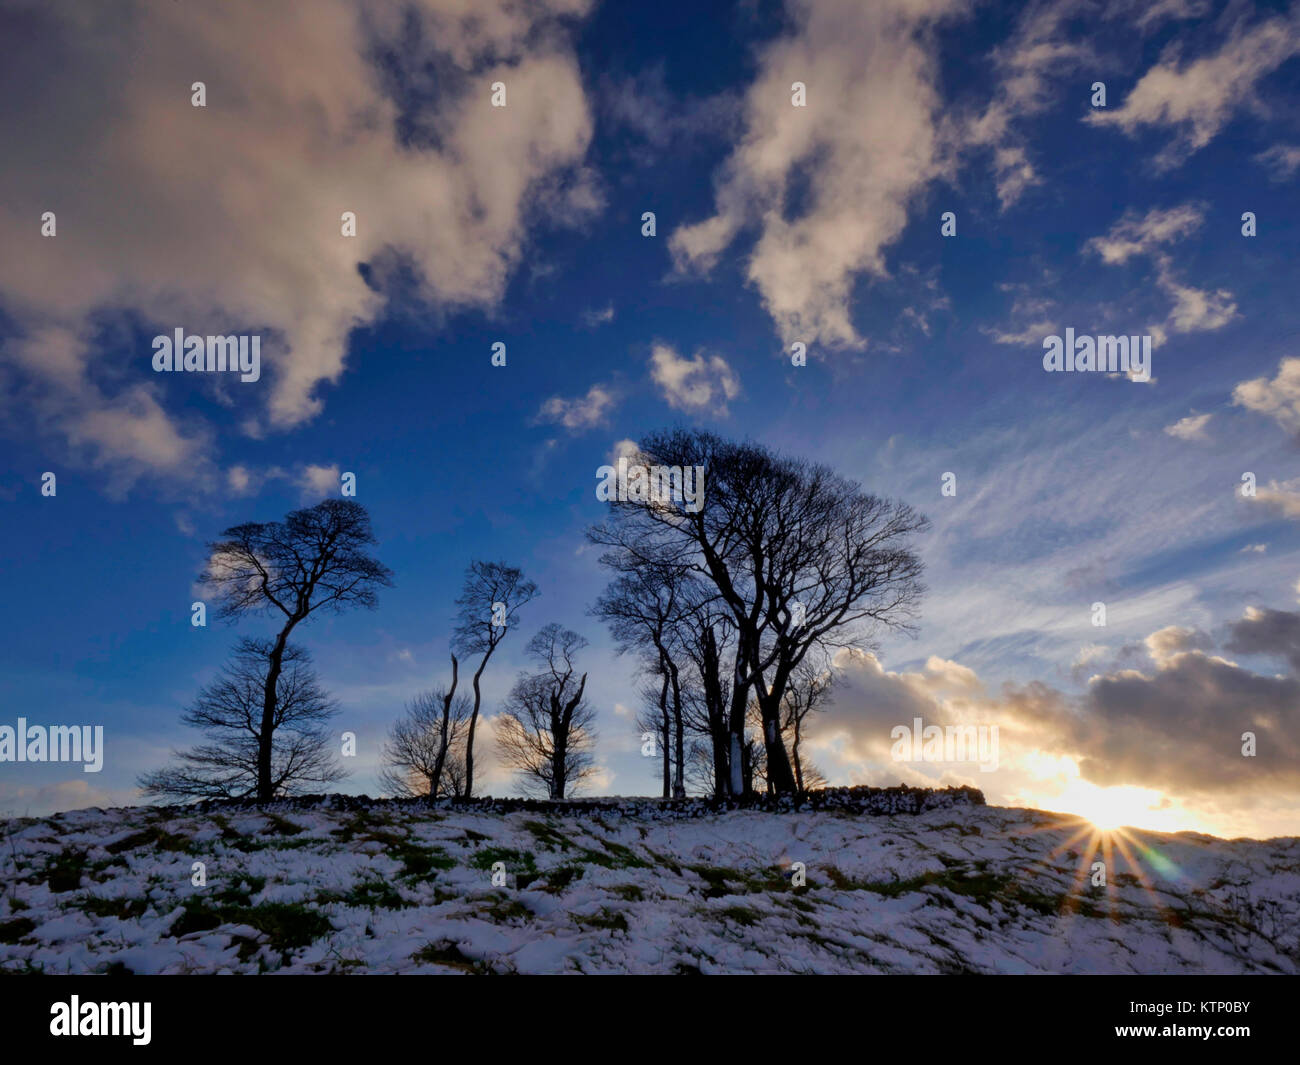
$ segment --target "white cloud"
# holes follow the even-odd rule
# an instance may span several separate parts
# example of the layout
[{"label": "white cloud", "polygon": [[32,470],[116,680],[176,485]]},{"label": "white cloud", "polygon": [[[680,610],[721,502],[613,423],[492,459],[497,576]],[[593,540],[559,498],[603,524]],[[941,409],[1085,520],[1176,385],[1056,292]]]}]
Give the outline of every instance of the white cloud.
[{"label": "white cloud", "polygon": [[1190,415],[1164,428],[1165,433],[1176,438],[1184,440],[1209,440],[1205,428],[1213,415],[1208,414]]},{"label": "white cloud", "polygon": [[324,497],[337,495],[340,489],[340,467],[336,464],[327,465],[307,464],[303,468],[298,478],[298,484],[305,499],[317,501]]},{"label": "white cloud", "polygon": [[590,309],[582,312],[581,317],[584,325],[589,328],[593,328],[612,322],[615,317],[615,310],[612,303],[601,309]]},{"label": "white cloud", "polygon": [[1235,318],[1237,309],[1232,293],[1225,289],[1203,290],[1184,283],[1174,272],[1171,257],[1161,249],[1166,245],[1182,240],[1198,229],[1204,221],[1203,205],[1190,203],[1167,209],[1154,209],[1141,216],[1129,211],[1105,235],[1093,238],[1085,244],[1085,251],[1097,254],[1106,264],[1119,265],[1136,256],[1150,257],[1156,268],[1156,284],[1173,302],[1165,321],[1147,326],[1156,346],[1163,344],[1169,333],[1188,333],[1218,330]]},{"label": "white cloud", "polygon": [[1300,519],[1300,479],[1284,482],[1270,481],[1267,486],[1257,487],[1255,495],[1244,497],[1249,501],[1264,507],[1285,518],[1292,519]]},{"label": "white cloud", "polygon": [[1203,18],[1210,10],[1210,0],[1114,0],[1105,17],[1119,16],[1136,16],[1135,22],[1139,29],[1147,31],[1167,21],[1179,21]]},{"label": "white cloud", "polygon": [[1279,144],[1254,156],[1255,160],[1269,169],[1273,181],[1286,181],[1293,177],[1300,168],[1300,146]]},{"label": "white cloud", "polygon": [[1006,291],[1015,292],[1011,312],[1013,322],[1024,323],[1018,328],[1013,324],[1009,330],[994,328],[981,329],[996,343],[1015,345],[1040,345],[1044,337],[1058,333],[1054,318],[1056,311],[1053,301],[1041,297],[1028,295],[1020,285],[1004,284],[999,287]]},{"label": "white cloud", "polygon": [[735,398],[740,392],[739,378],[724,359],[717,355],[709,356],[700,351],[690,358],[680,357],[672,347],[662,344],[654,344],[650,360],[652,378],[659,387],[661,394],[670,407],[693,413],[711,413],[725,416],[727,412],[727,402]]},{"label": "white cloud", "polygon": [[236,495],[247,495],[253,490],[254,476],[248,468],[242,465],[234,465],[227,470],[227,483],[232,493]]},{"label": "white cloud", "polygon": [[616,465],[619,459],[625,457],[630,459],[640,454],[640,448],[636,441],[625,438],[615,442],[607,456],[607,462],[611,465]]},{"label": "white cloud", "polygon": [[595,383],[583,397],[567,398],[554,396],[547,399],[541,406],[535,418],[534,422],[559,424],[572,432],[580,432],[603,424],[616,401],[616,397],[610,386]]},{"label": "white cloud", "polygon": [[1187,333],[1217,330],[1236,317],[1236,305],[1229,290],[1221,289],[1212,291],[1199,289],[1181,282],[1173,273],[1169,257],[1162,256],[1158,259],[1157,284],[1174,302],[1164,326],[1176,333]]},{"label": "white cloud", "polygon": [[996,189],[1001,207],[1005,210],[1015,203],[1028,188],[1041,183],[1015,124],[1021,118],[1041,113],[1051,103],[1050,82],[1087,64],[1097,65],[1093,50],[1080,34],[1066,35],[1066,25],[1071,18],[1088,12],[1086,0],[1058,0],[1026,6],[1007,42],[994,51],[992,58],[998,81],[987,108],[974,120],[954,122],[948,134],[960,147],[991,148]]},{"label": "white cloud", "polygon": [[1199,229],[1204,219],[1203,205],[1190,203],[1167,209],[1153,209],[1143,216],[1130,211],[1103,236],[1091,238],[1084,248],[1097,254],[1109,265],[1123,264],[1136,255],[1150,255],[1159,247],[1182,239]]},{"label": "white cloud", "polygon": [[238,497],[255,496],[270,482],[282,482],[296,487],[305,501],[316,502],[324,497],[338,495],[341,486],[339,465],[306,463],[289,470],[279,466],[255,468],[240,464],[229,467],[225,474],[226,486],[231,495]]},{"label": "white cloud", "polygon": [[1256,378],[1239,383],[1233,390],[1233,403],[1271,417],[1288,432],[1300,431],[1300,357],[1282,358],[1274,379]]},{"label": "white cloud", "polygon": [[1171,46],[1158,64],[1147,70],[1119,108],[1094,110],[1086,120],[1098,126],[1113,126],[1133,138],[1145,126],[1166,127],[1174,131],[1173,139],[1155,158],[1157,169],[1168,169],[1209,144],[1237,111],[1255,102],[1257,83],[1300,51],[1300,14],[1265,18],[1248,27],[1238,24],[1218,51],[1184,63],[1180,50]]},{"label": "white cloud", "polygon": [[[596,202],[582,161],[593,131],[580,73],[560,16],[584,14],[589,0],[543,0],[525,6],[505,0],[423,0],[401,7],[322,0],[304,6],[232,2],[215,7],[160,0],[124,0],[109,18],[94,2],[43,8],[22,47],[6,59],[7,106],[0,113],[0,141],[23,145],[0,172],[0,230],[11,236],[0,264],[0,299],[26,338],[0,353],[29,383],[34,416],[129,479],[147,473],[215,483],[203,428],[168,412],[198,386],[186,376],[162,380],[149,369],[150,350],[124,353],[147,381],[116,392],[91,380],[90,324],[104,311],[130,311],[163,331],[263,334],[261,382],[232,385],[228,393],[249,409],[249,429],[296,426],[321,411],[318,386],[343,374],[350,330],[375,318],[385,301],[357,272],[368,261],[382,283],[394,248],[410,258],[430,303],[442,309],[493,308],[525,251],[527,209],[540,200],[560,219],[592,209]],[[417,83],[436,62],[440,74],[429,104],[411,112],[388,95],[371,55],[377,44]],[[499,79],[508,86],[508,107],[491,108],[489,85]],[[40,237],[41,212],[57,213],[57,237]],[[190,85],[206,80],[207,107],[191,107]],[[342,212],[357,213],[357,237],[340,235]],[[410,139],[398,140],[399,119],[409,120]]]},{"label": "white cloud", "polygon": [[[900,237],[910,203],[941,168],[934,116],[940,105],[935,57],[924,37],[938,19],[967,7],[959,0],[880,0],[869,4],[851,0],[791,0],[789,13],[795,30],[768,45],[760,55],[757,75],[744,100],[744,134],[719,174],[714,216],[676,229],[669,244],[678,271],[708,271],[743,230],[756,226],[760,232],[745,271],[784,340],[857,347],[863,343],[851,321],[849,301],[855,280],[864,275],[886,276],[884,249]],[[807,85],[807,107],[792,107],[791,88],[796,81]],[[797,207],[789,203],[797,185],[803,192]]]}]

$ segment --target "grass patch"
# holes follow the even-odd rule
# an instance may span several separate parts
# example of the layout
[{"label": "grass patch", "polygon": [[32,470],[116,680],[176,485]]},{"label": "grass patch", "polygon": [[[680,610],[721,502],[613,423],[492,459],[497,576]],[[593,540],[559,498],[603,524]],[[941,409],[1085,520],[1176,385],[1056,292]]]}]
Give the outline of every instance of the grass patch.
[{"label": "grass patch", "polygon": [[413,961],[429,964],[434,964],[455,969],[463,972],[481,975],[484,971],[483,966],[465,955],[457,944],[447,939],[441,939],[425,945],[410,956]]},{"label": "grass patch", "polygon": [[534,836],[540,845],[547,849],[552,850],[568,851],[572,845],[571,841],[550,824],[535,820],[524,821],[522,827]]},{"label": "grass patch", "polygon": [[611,868],[648,868],[649,864],[627,846],[604,839],[598,840],[608,853],[607,857],[592,851],[587,851],[591,861],[595,864]]},{"label": "grass patch", "polygon": [[600,930],[628,932],[628,926],[625,916],[620,912],[602,907],[598,914],[590,915],[575,915],[574,919],[581,927]]},{"label": "grass patch", "polygon": [[133,850],[145,848],[161,851],[186,852],[192,849],[192,842],[188,837],[168,832],[158,825],[153,825],[108,845],[104,848],[109,854],[119,855]]},{"label": "grass patch", "polygon": [[478,909],[481,914],[490,918],[497,924],[519,919],[531,919],[533,915],[532,911],[519,900],[502,895],[497,895],[484,900]]},{"label": "grass patch", "polygon": [[274,813],[266,812],[264,814],[270,824],[262,831],[267,834],[286,836],[298,835],[306,831],[304,827]]},{"label": "grass patch", "polygon": [[425,879],[436,869],[445,870],[453,868],[458,863],[439,847],[427,847],[409,840],[401,840],[388,852],[391,857],[402,862],[403,867],[399,876]]},{"label": "grass patch", "polygon": [[76,907],[84,912],[99,917],[114,917],[120,920],[129,920],[142,916],[148,908],[148,900],[143,898],[109,898],[88,896]]},{"label": "grass patch", "polygon": [[744,893],[731,888],[731,883],[744,883],[744,876],[735,870],[724,867],[696,864],[685,867],[706,881],[707,886],[703,894],[704,899],[715,898]]},{"label": "grass patch", "polygon": [[222,888],[214,894],[214,900],[223,905],[237,905],[246,904],[251,897],[265,888],[267,878],[260,876],[246,874],[231,884]]},{"label": "grass patch", "polygon": [[43,870],[41,878],[46,882],[53,893],[60,893],[80,889],[81,878],[86,866],[86,851],[64,848],[59,854],[50,859]]},{"label": "grass patch", "polygon": [[339,902],[349,906],[370,909],[396,910],[410,907],[417,904],[405,900],[400,894],[388,881],[376,879],[366,879],[352,887],[346,894],[328,893],[318,899],[323,902]]},{"label": "grass patch", "polygon": [[894,898],[935,885],[955,894],[985,902],[1005,893],[1012,880],[1011,876],[979,871],[972,871],[956,863],[947,863],[943,872],[930,872],[914,877],[882,881],[862,881],[848,876],[834,866],[827,866],[824,870],[833,887],[839,890],[865,890],[887,897]]},{"label": "grass patch", "polygon": [[282,954],[307,945],[333,931],[333,925],[324,914],[299,904],[268,903],[257,906],[213,906],[206,902],[189,902],[179,920],[173,923],[169,934],[173,937],[212,930],[224,924],[243,924],[251,926],[266,936],[271,947]]},{"label": "grass patch", "polygon": [[757,910],[751,907],[740,905],[732,905],[717,911],[721,916],[734,921],[746,927],[750,927],[757,924],[762,919],[762,914]]},{"label": "grass patch", "polygon": [[22,937],[31,933],[37,925],[32,919],[25,917],[20,917],[0,923],[0,943],[11,944],[17,944]]},{"label": "grass patch", "polygon": [[481,870],[489,870],[497,862],[504,862],[507,872],[524,872],[534,875],[537,871],[534,858],[531,852],[508,848],[488,847],[476,851],[469,863],[472,867]]},{"label": "grass patch", "polygon": [[625,901],[632,902],[641,902],[645,898],[643,890],[640,886],[631,884],[613,886],[610,890],[619,897]]}]

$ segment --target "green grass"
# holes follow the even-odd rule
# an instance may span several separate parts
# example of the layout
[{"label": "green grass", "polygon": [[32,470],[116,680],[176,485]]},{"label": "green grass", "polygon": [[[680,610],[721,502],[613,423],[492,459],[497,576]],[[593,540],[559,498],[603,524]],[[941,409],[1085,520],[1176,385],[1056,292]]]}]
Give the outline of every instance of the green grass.
[{"label": "green grass", "polygon": [[158,825],[153,825],[106,846],[105,850],[110,854],[119,855],[129,851],[146,848],[162,851],[187,852],[193,848],[193,841],[187,837],[166,831]]},{"label": "green grass", "polygon": [[581,927],[590,929],[628,932],[628,926],[625,916],[620,912],[603,907],[598,913],[593,915],[575,915],[574,919]]},{"label": "green grass", "polygon": [[396,910],[418,905],[404,899],[396,889],[387,881],[375,879],[366,879],[355,885],[345,894],[329,893],[318,896],[318,902],[339,902],[349,906],[372,909]]},{"label": "green grass", "polygon": [[490,918],[496,923],[504,923],[509,921],[531,919],[533,915],[532,911],[519,900],[503,895],[494,895],[480,902],[478,909],[482,915]]},{"label": "green grass", "polygon": [[572,845],[571,841],[550,824],[535,820],[524,821],[522,827],[533,835],[541,846],[550,850],[568,851]]},{"label": "green grass", "polygon": [[469,863],[472,867],[481,870],[489,870],[497,862],[503,862],[508,873],[525,872],[531,874],[537,873],[534,856],[531,852],[508,848],[486,847],[475,852]]},{"label": "green grass", "polygon": [[109,898],[89,896],[75,905],[76,909],[98,917],[115,917],[121,920],[130,920],[141,916],[147,911],[149,904],[146,898]]},{"label": "green grass", "polygon": [[206,901],[191,900],[178,920],[174,922],[169,933],[173,938],[196,932],[210,931],[225,924],[243,924],[251,926],[266,936],[271,947],[282,954],[309,944],[333,931],[333,925],[323,913],[300,904],[268,903],[256,906],[213,905]]},{"label": "green grass", "polygon": [[734,921],[746,927],[750,927],[758,923],[762,918],[762,913],[751,907],[740,905],[732,905],[717,911],[721,916]]},{"label": "green grass", "polygon": [[438,847],[423,846],[408,839],[401,839],[388,851],[389,855],[403,864],[400,876],[421,879],[427,878],[434,869],[446,870],[455,867],[456,861]]},{"label": "green grass", "polygon": [[443,966],[474,974],[481,974],[485,971],[483,965],[466,956],[453,941],[442,939],[427,944],[411,955],[411,959],[418,962]]}]

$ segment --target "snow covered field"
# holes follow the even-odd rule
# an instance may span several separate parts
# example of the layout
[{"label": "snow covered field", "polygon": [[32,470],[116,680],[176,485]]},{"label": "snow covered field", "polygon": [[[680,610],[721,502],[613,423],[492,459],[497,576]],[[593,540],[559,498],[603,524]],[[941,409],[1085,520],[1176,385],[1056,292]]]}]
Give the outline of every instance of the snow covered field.
[{"label": "snow covered field", "polygon": [[[96,809],[4,823],[0,967],[9,971],[179,973],[212,972],[495,972],[1288,973],[1300,972],[1300,838],[1226,841],[1194,834],[1128,833],[1105,852],[1086,823],[1038,811],[988,807],[950,796],[927,812],[872,815],[853,809],[774,812],[752,809],[663,811],[647,800],[565,814],[338,801],[254,809]],[[1107,887],[1093,887],[1093,861],[1106,860]],[[793,886],[794,863],[804,863],[807,886]],[[192,885],[195,862],[203,863],[206,885]],[[496,862],[512,883],[493,887]]]}]

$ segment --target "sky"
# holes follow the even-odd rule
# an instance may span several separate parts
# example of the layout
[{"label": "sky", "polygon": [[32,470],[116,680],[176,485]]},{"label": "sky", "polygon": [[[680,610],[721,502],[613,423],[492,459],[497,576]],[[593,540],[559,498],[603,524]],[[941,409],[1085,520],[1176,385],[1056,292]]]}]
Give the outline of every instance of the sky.
[{"label": "sky", "polygon": [[[484,676],[488,722],[525,662],[526,639],[551,620],[580,631],[599,736],[597,793],[655,794],[658,767],[640,754],[636,661],[619,657],[589,608],[608,580],[582,533],[603,516],[596,470],[649,430],[701,427],[831,466],[872,493],[909,502],[933,523],[917,541],[927,588],[917,629],[837,656],[837,699],[810,729],[806,749],[834,784],[975,784],[994,803],[1043,807],[1147,828],[1257,837],[1300,833],[1300,306],[1300,5],[1173,0],[1057,0],[1023,5],[924,0],[599,4],[586,0],[430,0],[402,5],[323,0],[307,5],[0,2],[0,242],[0,499],[3,509],[0,722],[104,726],[104,767],[0,763],[0,811],[18,815],[139,802],[134,780],[197,738],[178,719],[242,635],[265,635],[270,622],[190,624],[206,545],[234,523],[272,520],[333,495],[351,472],[395,581],[374,611],[314,617],[296,632],[358,741],[342,791],[378,794],[379,748],[408,699],[446,679],[454,599],[471,558],[518,564],[541,588]],[[153,337],[176,331],[261,336],[259,378],[153,370]],[[914,722],[999,726],[999,766],[894,761],[890,729]],[[1045,371],[1044,339],[1073,334],[1151,337],[1149,375]],[[486,742],[485,790],[514,790]]]}]

